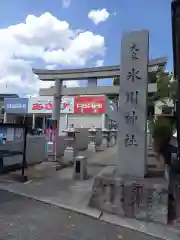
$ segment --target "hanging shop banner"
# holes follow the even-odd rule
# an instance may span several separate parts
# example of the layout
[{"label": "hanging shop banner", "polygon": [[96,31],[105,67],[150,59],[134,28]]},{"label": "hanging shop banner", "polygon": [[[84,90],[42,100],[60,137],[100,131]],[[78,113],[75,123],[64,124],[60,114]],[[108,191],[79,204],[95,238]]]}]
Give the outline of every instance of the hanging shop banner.
[{"label": "hanging shop banner", "polygon": [[[28,113],[33,113],[46,114],[50,114],[52,113],[53,101],[53,97],[50,97],[43,96],[35,98],[30,98],[28,102]],[[62,97],[61,102],[61,113],[73,113],[74,111],[74,97]]]},{"label": "hanging shop banner", "polygon": [[4,98],[4,109],[7,114],[26,114],[28,111],[28,98]]},{"label": "hanging shop banner", "polygon": [[74,103],[74,114],[102,114],[106,112],[106,96],[100,96],[96,95],[98,96],[75,96]]}]

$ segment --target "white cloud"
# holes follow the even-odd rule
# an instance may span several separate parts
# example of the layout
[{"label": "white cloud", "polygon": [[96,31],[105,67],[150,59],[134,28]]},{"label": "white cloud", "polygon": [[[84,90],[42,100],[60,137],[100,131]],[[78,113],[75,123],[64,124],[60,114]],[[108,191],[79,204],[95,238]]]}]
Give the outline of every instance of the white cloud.
[{"label": "white cloud", "polygon": [[99,10],[101,9],[91,10],[88,14],[88,18],[93,21],[93,23],[97,25],[101,22],[105,22],[109,17],[110,15],[108,11],[106,10],[108,9],[102,8],[104,9]]},{"label": "white cloud", "polygon": [[69,8],[70,4],[71,4],[71,0],[62,0],[62,4],[63,8]]},{"label": "white cloud", "polygon": [[97,60],[95,65],[97,66],[95,67],[99,67],[103,66],[104,62],[104,60]]},{"label": "white cloud", "polygon": [[[87,62],[96,56],[103,56],[105,53],[105,49],[104,36],[96,35],[89,31],[79,31],[70,28],[68,23],[65,21],[61,21],[47,12],[38,17],[32,15],[28,15],[24,23],[10,26],[4,29],[0,29],[0,76],[0,93],[9,92],[32,95],[37,93],[40,87],[47,87],[53,84],[50,82],[43,82],[38,80],[37,76],[33,75],[31,70],[31,66],[39,68],[43,61],[46,69],[52,69],[57,67],[66,66],[70,67],[75,66],[85,66]],[[78,85],[78,82],[72,81],[74,82],[66,82],[66,86]]]},{"label": "white cloud", "polygon": [[56,64],[54,63],[56,63],[68,66],[72,65],[72,63],[75,63],[76,65],[83,66],[85,65],[89,57],[93,57],[98,54],[103,56],[105,49],[101,47],[105,46],[104,45],[104,39],[102,36],[98,35],[94,36],[92,32],[82,32],[84,33],[80,33],[75,39],[74,38],[68,48],[64,50],[62,49],[47,51],[44,54],[44,60],[48,63]]}]

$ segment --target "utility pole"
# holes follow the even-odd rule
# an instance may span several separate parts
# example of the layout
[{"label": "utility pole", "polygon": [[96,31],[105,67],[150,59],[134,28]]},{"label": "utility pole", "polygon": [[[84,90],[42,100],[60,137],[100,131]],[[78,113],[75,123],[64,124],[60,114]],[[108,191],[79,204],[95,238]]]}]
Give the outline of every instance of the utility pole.
[{"label": "utility pole", "polygon": [[180,0],[173,0],[171,4],[172,23],[172,33],[173,51],[174,70],[174,76],[176,80],[177,78],[178,84],[178,97],[176,105],[176,111],[177,129],[177,133],[178,151],[178,158],[180,161]]}]

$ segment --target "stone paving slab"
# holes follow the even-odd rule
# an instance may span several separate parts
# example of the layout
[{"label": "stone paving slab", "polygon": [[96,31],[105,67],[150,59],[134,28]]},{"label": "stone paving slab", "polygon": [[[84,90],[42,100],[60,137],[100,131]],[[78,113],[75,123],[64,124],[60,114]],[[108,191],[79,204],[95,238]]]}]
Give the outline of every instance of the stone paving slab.
[{"label": "stone paving slab", "polygon": [[[88,157],[88,161],[87,159],[88,165],[92,166],[92,165],[105,167],[106,166],[115,166],[117,163],[117,156],[116,158],[117,152],[117,146],[108,148],[104,151],[95,153],[91,153],[91,155],[88,151],[82,152],[80,153],[83,155],[89,156]],[[151,166],[159,168],[162,168],[162,163],[158,162],[155,156],[154,152],[150,151],[149,150],[148,160],[148,164],[151,168]]]}]

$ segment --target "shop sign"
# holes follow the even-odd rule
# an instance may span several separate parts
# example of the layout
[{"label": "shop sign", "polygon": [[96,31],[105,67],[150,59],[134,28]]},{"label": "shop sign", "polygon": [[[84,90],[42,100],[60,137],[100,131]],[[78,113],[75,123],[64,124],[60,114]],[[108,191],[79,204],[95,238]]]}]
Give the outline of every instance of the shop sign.
[{"label": "shop sign", "polygon": [[[33,98],[29,99],[28,109],[28,113],[34,113],[47,114],[51,114],[52,112],[53,103],[53,98],[41,97],[37,97],[39,98]],[[62,97],[61,104],[61,113],[73,113],[74,111],[74,98],[72,97]]]},{"label": "shop sign", "polygon": [[13,114],[22,114],[27,113],[28,107],[28,99],[26,98],[5,98],[4,101],[4,109],[6,113]]},{"label": "shop sign", "polygon": [[75,97],[74,108],[74,114],[102,114],[106,112],[106,96],[77,96]]}]

